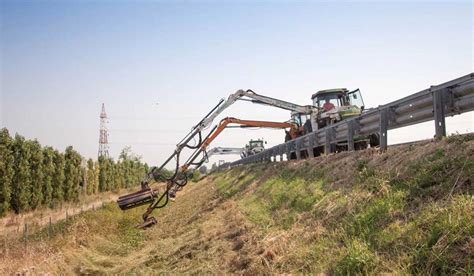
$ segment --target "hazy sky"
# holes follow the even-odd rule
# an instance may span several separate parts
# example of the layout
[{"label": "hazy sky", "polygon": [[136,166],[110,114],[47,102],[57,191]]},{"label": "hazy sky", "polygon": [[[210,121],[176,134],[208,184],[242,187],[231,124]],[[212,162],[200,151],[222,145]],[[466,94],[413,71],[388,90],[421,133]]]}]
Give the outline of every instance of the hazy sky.
[{"label": "hazy sky", "polygon": [[[160,164],[174,149],[175,145],[200,118],[222,98],[239,89],[252,89],[259,93],[301,104],[311,104],[310,95],[318,90],[335,87],[361,88],[367,108],[381,105],[426,88],[473,72],[473,2],[303,2],[269,1],[255,3],[250,1],[203,2],[195,1],[158,2],[142,1],[35,1],[1,1],[1,26],[0,37],[1,71],[0,125],[29,138],[36,138],[44,145],[50,145],[62,150],[69,144],[86,157],[97,157],[99,130],[100,103],[105,103],[109,118],[111,156],[116,157],[123,146],[129,145],[151,165]],[[285,134],[280,130],[251,130],[229,129],[217,140],[215,146],[242,146],[251,138],[266,138],[269,146],[281,143]],[[289,112],[243,102],[233,105],[222,117],[231,116],[243,119],[283,121],[289,119]],[[430,122],[420,126],[389,132],[389,143],[433,137],[435,124]],[[448,131],[474,131],[473,112],[448,120]]]}]

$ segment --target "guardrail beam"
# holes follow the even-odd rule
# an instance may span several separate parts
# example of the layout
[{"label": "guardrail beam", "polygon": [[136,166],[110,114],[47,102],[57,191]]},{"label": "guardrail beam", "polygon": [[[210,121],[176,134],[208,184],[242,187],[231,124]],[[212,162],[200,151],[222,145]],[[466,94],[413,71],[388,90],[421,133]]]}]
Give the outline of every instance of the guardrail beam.
[{"label": "guardrail beam", "polygon": [[465,76],[440,84],[387,104],[365,112],[359,117],[347,122],[340,122],[323,129],[318,129],[300,139],[308,139],[308,144],[298,145],[293,141],[282,144],[268,156],[260,154],[248,157],[230,164],[230,167],[237,165],[259,162],[264,160],[268,157],[280,155],[280,161],[286,153],[287,160],[291,160],[291,155],[294,150],[298,159],[302,157],[301,151],[307,151],[307,157],[314,157],[313,150],[323,148],[326,154],[336,151],[336,142],[347,139],[349,151],[354,149],[354,136],[368,136],[378,132],[380,136],[380,151],[387,150],[387,130],[400,128],[433,120],[435,121],[436,138],[440,138],[446,135],[445,116],[452,116],[474,110],[474,72]]}]

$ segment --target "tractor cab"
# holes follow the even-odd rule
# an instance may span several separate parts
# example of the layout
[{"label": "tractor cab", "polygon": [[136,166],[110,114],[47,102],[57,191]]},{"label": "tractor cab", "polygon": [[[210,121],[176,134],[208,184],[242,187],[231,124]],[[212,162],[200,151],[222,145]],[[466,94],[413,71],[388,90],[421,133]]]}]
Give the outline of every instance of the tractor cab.
[{"label": "tractor cab", "polygon": [[286,132],[285,138],[285,142],[292,140],[295,138],[306,134],[312,132],[311,119],[311,115],[294,111],[292,112],[291,113],[291,118],[290,122],[296,125],[295,126],[295,127],[290,128],[290,130]]},{"label": "tractor cab", "polygon": [[312,95],[313,105],[319,109],[321,115],[318,119],[319,128],[348,118],[360,115],[364,108],[364,104],[360,90],[358,89],[351,91],[345,88],[337,88],[333,89],[321,90]]},{"label": "tractor cab", "polygon": [[347,106],[354,106],[360,109],[364,109],[364,104],[360,90],[358,89],[349,92],[349,90],[345,88],[337,88],[333,89],[321,90],[316,93],[312,95],[313,105],[319,108],[324,109],[326,105],[326,110],[331,104],[335,108]]},{"label": "tractor cab", "polygon": [[251,150],[255,149],[259,150],[257,149],[263,149],[264,147],[264,141],[259,139],[257,140],[250,140],[249,143],[249,147]]},{"label": "tractor cab", "polygon": [[255,140],[250,140],[249,142],[245,147],[242,156],[244,157],[256,154],[263,151],[265,148],[264,149],[264,144],[266,144],[266,141],[259,139]]},{"label": "tractor cab", "polygon": [[305,125],[305,124],[309,119],[309,115],[307,114],[302,113],[294,111],[292,112],[291,113],[291,119],[290,121],[295,124],[299,127],[301,127]]}]

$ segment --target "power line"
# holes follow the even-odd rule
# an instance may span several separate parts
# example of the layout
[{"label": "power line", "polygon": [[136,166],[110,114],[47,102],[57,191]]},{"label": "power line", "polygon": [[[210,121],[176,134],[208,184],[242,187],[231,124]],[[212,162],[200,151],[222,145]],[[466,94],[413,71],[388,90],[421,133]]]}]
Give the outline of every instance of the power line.
[{"label": "power line", "polygon": [[109,142],[109,144],[114,144],[121,145],[119,144],[134,145],[157,145],[174,146],[177,144],[173,143],[169,143],[151,142]]},{"label": "power line", "polygon": [[144,120],[142,121],[151,120],[161,120],[166,119],[166,120],[170,119],[177,120],[184,120],[195,119],[201,116],[197,115],[195,116],[186,116],[182,117],[174,116],[169,116],[145,117],[124,117],[118,116],[110,117],[107,119],[114,120],[128,120],[137,121]]},{"label": "power line", "polygon": [[190,130],[182,129],[181,130],[175,129],[109,129],[110,132],[176,132],[178,133],[187,132]]}]

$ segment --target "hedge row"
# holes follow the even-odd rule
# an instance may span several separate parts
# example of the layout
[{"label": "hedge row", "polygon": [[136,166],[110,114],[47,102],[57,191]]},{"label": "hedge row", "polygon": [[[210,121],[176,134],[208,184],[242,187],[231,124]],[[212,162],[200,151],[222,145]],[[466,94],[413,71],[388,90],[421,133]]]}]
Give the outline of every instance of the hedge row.
[{"label": "hedge row", "polygon": [[140,158],[130,153],[130,148],[124,148],[117,162],[110,158],[100,158],[96,161],[91,159],[87,160],[74,150],[72,146],[67,147],[64,153],[49,147],[42,147],[37,140],[27,140],[22,136],[16,133],[15,137],[11,137],[7,129],[3,128],[0,132],[0,216],[11,210],[20,213],[43,207],[55,207],[63,202],[78,201],[81,194],[93,194],[106,191],[111,191],[133,186],[138,184],[148,170],[148,166],[140,161]]}]

